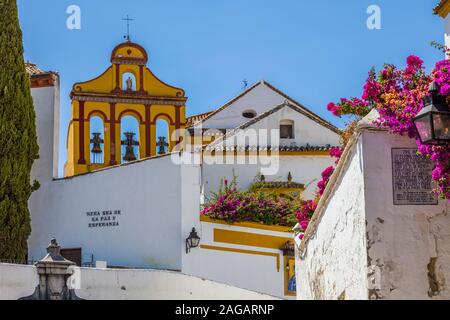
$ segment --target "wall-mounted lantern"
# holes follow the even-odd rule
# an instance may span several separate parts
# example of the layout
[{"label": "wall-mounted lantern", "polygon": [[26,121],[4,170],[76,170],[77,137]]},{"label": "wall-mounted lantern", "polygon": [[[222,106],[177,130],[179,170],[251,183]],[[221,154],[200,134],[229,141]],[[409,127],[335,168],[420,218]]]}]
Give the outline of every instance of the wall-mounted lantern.
[{"label": "wall-mounted lantern", "polygon": [[192,248],[198,247],[200,240],[200,238],[197,233],[194,227],[186,240],[186,255],[190,250]]},{"label": "wall-mounted lantern", "polygon": [[413,120],[415,126],[422,144],[429,145],[446,145],[450,140],[450,112],[449,107],[446,102],[446,97],[439,95],[439,87],[436,82],[432,82],[429,88],[430,95],[423,99],[423,103],[424,105],[422,109]]}]

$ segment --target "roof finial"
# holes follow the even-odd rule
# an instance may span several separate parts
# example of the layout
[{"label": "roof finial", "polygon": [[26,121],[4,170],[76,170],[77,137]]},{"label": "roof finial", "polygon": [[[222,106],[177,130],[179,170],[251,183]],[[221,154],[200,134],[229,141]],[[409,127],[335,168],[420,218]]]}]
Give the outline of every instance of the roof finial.
[{"label": "roof finial", "polygon": [[248,87],[248,83],[247,79],[243,79],[242,81],[243,85],[242,89],[246,89]]},{"label": "roof finial", "polygon": [[131,41],[130,36],[130,21],[134,21],[134,19],[129,18],[129,17],[128,13],[125,19],[124,17],[122,20],[127,22],[127,35],[123,37],[129,42]]}]

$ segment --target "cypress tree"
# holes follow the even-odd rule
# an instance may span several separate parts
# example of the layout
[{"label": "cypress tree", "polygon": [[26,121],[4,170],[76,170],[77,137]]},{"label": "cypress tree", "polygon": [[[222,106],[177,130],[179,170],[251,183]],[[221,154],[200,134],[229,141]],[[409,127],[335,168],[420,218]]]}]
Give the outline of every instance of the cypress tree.
[{"label": "cypress tree", "polygon": [[31,230],[28,200],[34,188],[30,183],[30,173],[33,162],[38,158],[38,149],[36,133],[35,114],[30,89],[30,81],[25,69],[23,53],[22,34],[19,23],[17,5],[16,0],[0,0],[0,11],[1,15],[0,24],[0,259],[11,259],[20,260],[25,258],[27,251],[27,240]]}]

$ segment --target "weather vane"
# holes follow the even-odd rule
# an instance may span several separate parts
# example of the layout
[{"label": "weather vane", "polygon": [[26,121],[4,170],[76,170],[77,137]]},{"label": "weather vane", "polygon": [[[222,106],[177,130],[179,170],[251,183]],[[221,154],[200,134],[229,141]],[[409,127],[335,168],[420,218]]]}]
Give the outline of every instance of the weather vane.
[{"label": "weather vane", "polygon": [[243,82],[243,88],[241,89],[246,89],[248,85],[248,83],[247,79],[243,79],[242,84]]},{"label": "weather vane", "polygon": [[127,35],[123,37],[128,40],[126,41],[131,41],[130,38],[130,21],[134,21],[134,19],[129,18],[129,17],[128,13],[125,19],[124,17],[122,20],[127,22]]}]

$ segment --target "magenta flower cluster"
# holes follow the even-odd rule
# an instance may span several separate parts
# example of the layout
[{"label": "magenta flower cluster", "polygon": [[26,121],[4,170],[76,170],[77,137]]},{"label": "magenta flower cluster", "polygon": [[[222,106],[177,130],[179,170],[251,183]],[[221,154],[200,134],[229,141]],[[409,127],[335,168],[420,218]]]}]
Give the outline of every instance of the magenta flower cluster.
[{"label": "magenta flower cluster", "polygon": [[[318,202],[324,191],[326,187],[329,182],[329,180],[336,167],[330,166],[323,171],[321,175],[322,176],[322,180],[318,182],[316,196],[314,200],[303,201],[301,206],[296,213],[296,217],[298,222],[299,227],[299,233],[298,237],[300,240],[303,238],[303,234],[308,226],[311,219],[317,207]],[[336,158],[335,164],[337,164],[343,152],[343,149],[338,147],[334,147],[330,149],[330,156]]]},{"label": "magenta flower cluster", "polygon": [[450,92],[450,60],[439,61],[431,74],[427,75],[421,59],[416,56],[409,56],[406,61],[406,69],[400,69],[388,63],[377,75],[373,70],[369,72],[368,78],[364,86],[361,99],[352,98],[353,104],[349,107],[348,99],[343,99],[337,104],[330,103],[327,107],[335,116],[349,115],[364,116],[374,108],[378,111],[379,117],[376,122],[377,125],[389,128],[392,133],[408,136],[416,140],[419,153],[430,158],[433,162],[435,167],[432,173],[432,177],[437,186],[435,191],[443,198],[450,199],[450,150],[448,146],[432,146],[422,145],[412,120],[423,107],[423,98],[427,96],[430,83],[434,80],[439,86],[441,95],[448,96]]},{"label": "magenta flower cluster", "polygon": [[271,194],[259,192],[249,192],[238,190],[234,181],[230,185],[225,179],[224,186],[221,190],[205,203],[200,213],[214,219],[224,220],[231,223],[241,222],[245,221],[250,222],[255,222],[269,225],[294,226],[296,221],[295,214],[301,202],[288,199],[283,199]]},{"label": "magenta flower cluster", "polygon": [[303,232],[299,234],[300,241],[303,237],[304,232],[307,228],[312,217],[317,207],[317,202],[314,200],[306,200],[308,201],[304,201],[299,211],[297,211],[296,215],[298,223],[300,227],[300,231]]}]

